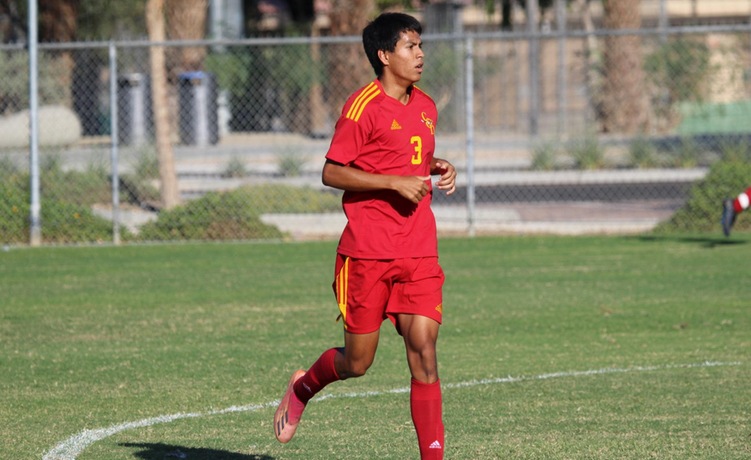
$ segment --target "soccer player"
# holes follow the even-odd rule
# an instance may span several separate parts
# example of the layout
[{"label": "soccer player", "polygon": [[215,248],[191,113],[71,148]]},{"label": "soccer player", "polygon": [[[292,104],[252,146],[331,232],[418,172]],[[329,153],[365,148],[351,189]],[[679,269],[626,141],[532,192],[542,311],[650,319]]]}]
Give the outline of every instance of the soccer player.
[{"label": "soccer player", "polygon": [[400,13],[383,13],[363,29],[364,50],[376,74],[376,79],[351,95],[342,109],[322,171],[324,185],[343,190],[343,208],[348,220],[338,244],[333,287],[344,329],[344,347],[327,349],[308,370],[294,372],[274,417],[275,436],[284,444],[292,438],[308,401],[331,382],[364,375],[374,361],[381,325],[388,317],[403,338],[411,377],[410,407],[421,459],[442,459],[444,450],[444,427],[442,419],[442,400],[436,353],[436,343],[443,312],[442,293],[444,274],[438,262],[436,223],[430,205],[433,189],[430,174],[440,175],[434,186],[448,194],[455,192],[456,169],[447,161],[434,157],[437,110],[434,101],[416,86],[423,72],[422,27],[414,17]]},{"label": "soccer player", "polygon": [[750,204],[751,190],[751,186],[741,193],[734,199],[726,199],[723,203],[723,210],[721,220],[723,231],[726,237],[729,236],[738,214],[742,212],[748,208]]}]

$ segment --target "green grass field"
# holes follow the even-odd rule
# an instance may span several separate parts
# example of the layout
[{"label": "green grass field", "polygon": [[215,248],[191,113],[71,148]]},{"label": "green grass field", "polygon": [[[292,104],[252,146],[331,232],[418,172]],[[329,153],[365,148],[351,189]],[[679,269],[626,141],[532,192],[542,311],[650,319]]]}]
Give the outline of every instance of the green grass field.
[{"label": "green grass field", "polygon": [[[341,345],[341,331],[331,287],[335,246],[334,242],[274,244],[209,244],[23,249],[0,252],[0,433],[1,457],[9,459],[362,459],[412,459],[418,457],[408,405],[409,378],[402,345],[389,323],[385,323],[376,362],[367,376],[331,385],[308,407],[295,439],[286,446],[276,443],[270,426],[275,405],[293,369],[309,364],[327,347]],[[720,236],[672,237],[509,237],[441,240],[441,259],[446,275],[444,322],[439,343],[448,459],[746,459],[751,458],[751,235],[738,233],[728,240]]]}]

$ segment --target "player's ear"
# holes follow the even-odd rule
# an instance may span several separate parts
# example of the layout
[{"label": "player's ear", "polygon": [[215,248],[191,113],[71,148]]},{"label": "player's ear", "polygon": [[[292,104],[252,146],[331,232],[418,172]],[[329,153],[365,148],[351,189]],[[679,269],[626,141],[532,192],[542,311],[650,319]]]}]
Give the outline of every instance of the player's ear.
[{"label": "player's ear", "polygon": [[378,56],[380,60],[384,66],[388,65],[389,59],[388,54],[383,50],[379,50],[378,52]]}]

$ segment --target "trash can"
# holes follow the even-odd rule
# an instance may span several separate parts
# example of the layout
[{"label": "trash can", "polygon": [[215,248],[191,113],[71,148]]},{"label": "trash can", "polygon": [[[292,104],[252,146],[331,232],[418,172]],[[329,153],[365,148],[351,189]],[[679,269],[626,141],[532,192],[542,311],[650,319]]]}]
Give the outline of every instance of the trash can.
[{"label": "trash can", "polygon": [[199,71],[181,73],[178,78],[179,82],[179,122],[180,140],[182,144],[203,146],[216,144],[219,140],[218,117],[218,92],[215,77],[210,73]]},{"label": "trash can", "polygon": [[140,73],[129,73],[118,77],[117,107],[118,125],[118,139],[121,144],[136,145],[144,144],[153,139],[154,125],[150,81],[148,76]]}]

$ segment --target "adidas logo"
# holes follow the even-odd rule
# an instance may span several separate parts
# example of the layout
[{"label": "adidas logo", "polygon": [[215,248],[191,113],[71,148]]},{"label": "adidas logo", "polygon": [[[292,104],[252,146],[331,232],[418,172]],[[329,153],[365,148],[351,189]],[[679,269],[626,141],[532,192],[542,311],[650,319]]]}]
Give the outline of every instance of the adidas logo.
[{"label": "adidas logo", "polygon": [[391,130],[401,130],[402,128],[399,124],[396,119],[393,119],[391,126]]},{"label": "adidas logo", "polygon": [[438,440],[434,440],[429,447],[429,449],[442,449],[442,445],[441,444]]}]

